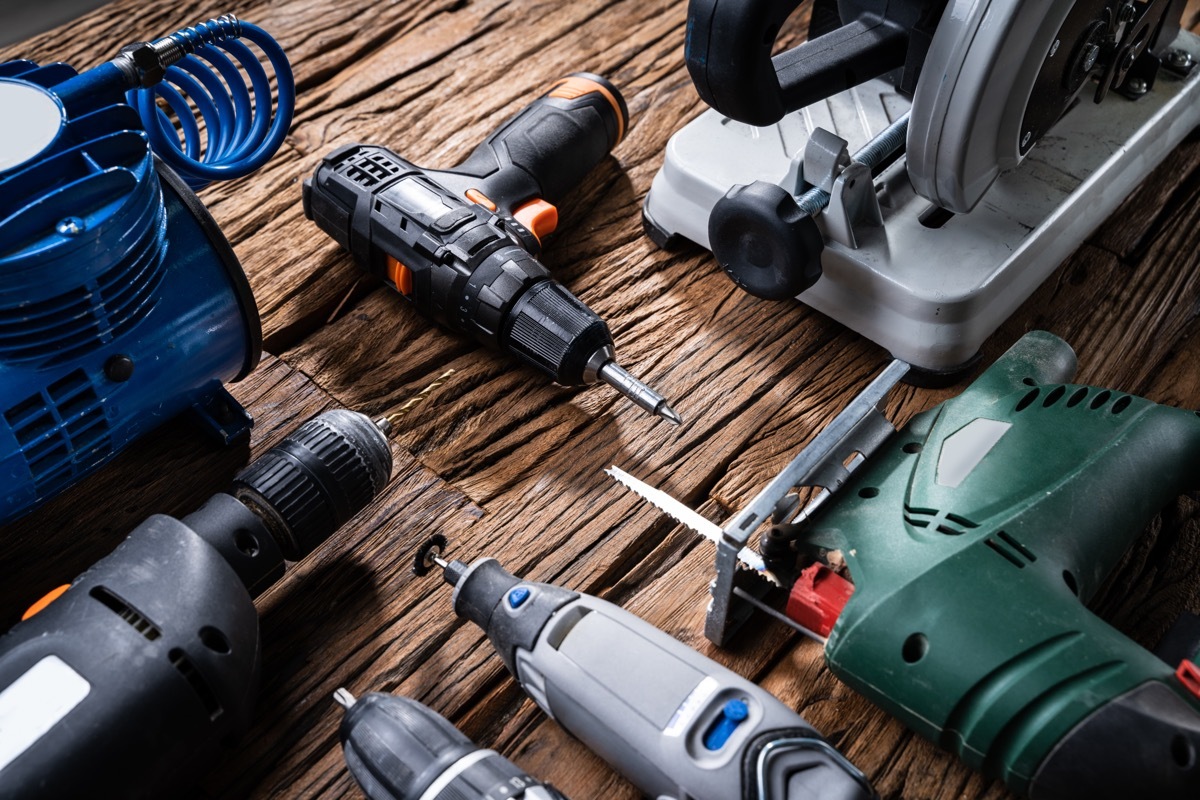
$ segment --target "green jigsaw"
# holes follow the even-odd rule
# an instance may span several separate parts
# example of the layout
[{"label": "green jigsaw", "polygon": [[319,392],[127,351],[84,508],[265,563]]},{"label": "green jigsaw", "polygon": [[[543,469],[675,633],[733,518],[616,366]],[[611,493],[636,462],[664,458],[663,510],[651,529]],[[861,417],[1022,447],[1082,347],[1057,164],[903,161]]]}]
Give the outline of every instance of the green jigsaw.
[{"label": "green jigsaw", "polygon": [[[877,406],[905,369],[893,365],[760,495],[717,536],[695,520],[696,513],[622,473],[617,479],[718,542],[718,572],[706,633],[723,645],[754,606],[783,616],[761,600],[770,592],[764,573],[789,588],[787,616],[825,644],[826,663],[840,678],[927,738],[1032,800],[1200,797],[1200,670],[1194,637],[1177,663],[1167,663],[1089,611],[1086,605],[1154,515],[1182,494],[1200,487],[1200,413],[1164,406],[1120,392],[1070,383],[1077,361],[1069,345],[1049,333],[1028,334],[960,395],[916,417],[898,433],[887,424]],[[797,515],[785,499],[796,486],[824,486],[814,503]],[[748,536],[769,516],[777,523],[761,537],[762,559],[743,549]],[[819,562],[840,551],[853,585]],[[737,556],[753,569],[728,569]]]}]

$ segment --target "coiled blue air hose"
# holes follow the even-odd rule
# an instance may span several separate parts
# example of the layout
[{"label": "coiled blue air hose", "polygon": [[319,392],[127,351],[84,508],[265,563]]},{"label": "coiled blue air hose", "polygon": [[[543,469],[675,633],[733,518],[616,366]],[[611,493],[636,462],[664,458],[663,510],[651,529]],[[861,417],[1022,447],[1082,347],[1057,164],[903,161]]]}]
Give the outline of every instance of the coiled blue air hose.
[{"label": "coiled blue air hose", "polygon": [[155,40],[131,43],[108,61],[79,73],[66,62],[0,61],[0,163],[0,528],[90,473],[166,420],[187,413],[227,443],[246,437],[252,420],[222,385],[240,379],[257,365],[261,351],[261,323],[248,281],[234,251],[190,187],[246,175],[267,161],[283,142],[293,114],[295,86],[288,61],[275,41],[258,27],[227,15]]},{"label": "coiled blue air hose", "polygon": [[[259,26],[226,15],[179,31],[154,44],[170,65],[157,83],[128,91],[127,100],[140,114],[154,152],[196,190],[213,181],[240,178],[260,168],[281,145],[287,133],[295,108],[295,84],[289,61],[278,43]],[[253,42],[266,56],[276,75],[278,100],[275,106],[268,76],[254,51],[237,39]],[[181,123],[178,131],[167,112],[156,102],[160,96]],[[188,103],[189,97],[196,106],[195,114]],[[202,135],[197,115],[205,127]]]}]

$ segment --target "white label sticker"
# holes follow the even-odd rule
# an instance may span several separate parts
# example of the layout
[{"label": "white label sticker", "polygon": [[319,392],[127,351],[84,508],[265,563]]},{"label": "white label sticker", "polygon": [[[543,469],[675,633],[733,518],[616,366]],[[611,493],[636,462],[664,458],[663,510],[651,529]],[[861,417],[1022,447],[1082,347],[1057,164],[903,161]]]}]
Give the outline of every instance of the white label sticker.
[{"label": "white label sticker", "polygon": [[698,713],[703,705],[717,690],[719,686],[718,681],[710,676],[706,676],[688,695],[675,711],[667,727],[663,732],[666,737],[679,737]]},{"label": "white label sticker", "polygon": [[90,683],[58,657],[51,655],[40,660],[24,674],[0,693],[0,770],[4,769],[36,742],[85,698],[90,690]]}]

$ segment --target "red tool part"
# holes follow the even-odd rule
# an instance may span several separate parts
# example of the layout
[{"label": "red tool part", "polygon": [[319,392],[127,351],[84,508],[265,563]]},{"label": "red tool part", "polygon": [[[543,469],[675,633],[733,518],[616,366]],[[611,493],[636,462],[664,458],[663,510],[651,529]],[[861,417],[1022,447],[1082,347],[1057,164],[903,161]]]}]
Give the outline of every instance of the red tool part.
[{"label": "red tool part", "polygon": [[1200,668],[1196,664],[1189,660],[1182,660],[1175,674],[1180,683],[1195,697],[1200,698]]},{"label": "red tool part", "polygon": [[826,638],[854,590],[853,584],[824,565],[816,563],[802,571],[790,590],[786,608],[787,617]]}]

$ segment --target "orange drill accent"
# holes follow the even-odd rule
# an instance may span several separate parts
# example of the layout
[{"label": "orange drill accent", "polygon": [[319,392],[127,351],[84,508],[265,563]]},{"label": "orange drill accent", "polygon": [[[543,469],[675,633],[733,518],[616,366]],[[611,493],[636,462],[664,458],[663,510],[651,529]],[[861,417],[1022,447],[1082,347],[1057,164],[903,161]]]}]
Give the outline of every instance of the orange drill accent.
[{"label": "orange drill accent", "polygon": [[493,212],[497,211],[497,205],[479,190],[475,188],[470,188],[465,193],[465,197],[472,202],[480,205]]},{"label": "orange drill accent", "polygon": [[601,84],[586,78],[578,76],[570,76],[561,80],[552,86],[548,96],[558,98],[572,100],[592,92],[599,92],[611,106],[617,119],[618,124],[617,143],[621,141],[625,132],[626,120],[622,113],[620,104],[608,89]]},{"label": "orange drill accent", "polygon": [[408,268],[393,257],[388,256],[387,263],[388,276],[399,292],[406,296],[410,296],[413,290],[412,273]]},{"label": "orange drill accent", "polygon": [[558,218],[557,208],[539,197],[527,202],[515,210],[513,215],[515,219],[534,234],[540,243],[543,238],[553,233],[557,226]]},{"label": "orange drill accent", "polygon": [[21,618],[23,622],[38,613],[63,594],[70,588],[70,584],[66,584],[53,589],[32,605],[25,611]]}]

